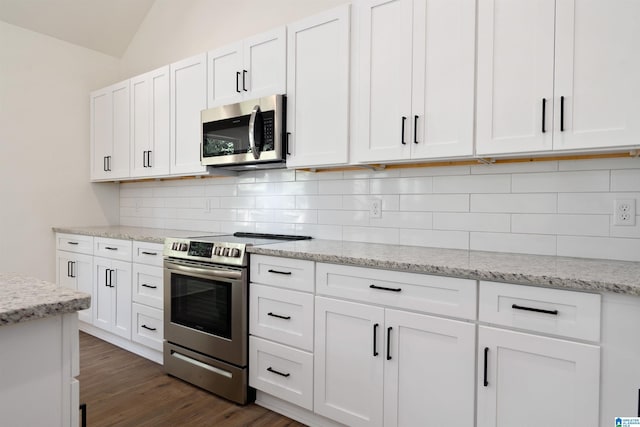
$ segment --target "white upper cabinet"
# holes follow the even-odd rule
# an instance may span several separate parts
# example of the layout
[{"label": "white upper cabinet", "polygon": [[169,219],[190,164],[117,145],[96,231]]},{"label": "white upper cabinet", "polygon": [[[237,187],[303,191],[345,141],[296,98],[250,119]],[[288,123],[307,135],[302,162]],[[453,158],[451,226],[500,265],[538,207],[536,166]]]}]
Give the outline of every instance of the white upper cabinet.
[{"label": "white upper cabinet", "polygon": [[170,174],[206,174],[206,167],[201,166],[200,159],[201,129],[201,111],[206,108],[207,81],[206,72],[207,65],[205,53],[179,61],[170,65],[170,104],[171,110],[170,124],[171,128],[170,149]]},{"label": "white upper cabinet", "polygon": [[169,65],[131,79],[131,121],[130,164],[131,177],[139,177],[168,175],[170,162],[169,156],[170,148],[170,78]]},{"label": "white upper cabinet", "polygon": [[403,160],[471,155],[473,144],[473,104],[475,16],[475,0],[438,1],[434,0],[368,0],[359,5],[359,79],[357,112],[358,116],[358,142],[355,148],[356,162]]},{"label": "white upper cabinet", "polygon": [[572,149],[585,149],[639,144],[640,124],[637,119],[640,114],[640,85],[637,80],[640,69],[640,56],[634,55],[640,36],[640,3],[632,0],[593,0],[577,2],[573,0],[479,0],[478,23],[478,76],[476,153],[480,155],[520,153]]},{"label": "white upper cabinet", "polygon": [[94,92],[90,93],[90,117],[91,121],[90,132],[91,156],[91,180],[115,180],[129,177],[129,96],[129,81],[127,80]]},{"label": "white upper cabinet", "polygon": [[287,129],[288,135],[287,166],[292,167],[319,166],[346,164],[348,160],[349,126],[350,21],[350,5],[344,5],[339,7],[289,25],[287,31],[288,36],[287,75]]},{"label": "white upper cabinet", "polygon": [[208,72],[207,70],[208,91],[207,104],[209,108],[275,94],[284,94],[286,87],[286,27],[280,28],[251,37],[237,43],[208,52],[207,57]]}]

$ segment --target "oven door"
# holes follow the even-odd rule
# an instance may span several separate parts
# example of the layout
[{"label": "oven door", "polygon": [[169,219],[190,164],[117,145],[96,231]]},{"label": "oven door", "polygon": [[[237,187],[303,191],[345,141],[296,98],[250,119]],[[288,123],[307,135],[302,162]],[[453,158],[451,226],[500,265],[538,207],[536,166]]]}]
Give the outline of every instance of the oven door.
[{"label": "oven door", "polygon": [[212,265],[203,263],[170,259],[164,259],[164,294],[165,298],[164,323],[165,340],[169,342],[240,367],[247,366],[248,320],[248,290],[246,269]]}]

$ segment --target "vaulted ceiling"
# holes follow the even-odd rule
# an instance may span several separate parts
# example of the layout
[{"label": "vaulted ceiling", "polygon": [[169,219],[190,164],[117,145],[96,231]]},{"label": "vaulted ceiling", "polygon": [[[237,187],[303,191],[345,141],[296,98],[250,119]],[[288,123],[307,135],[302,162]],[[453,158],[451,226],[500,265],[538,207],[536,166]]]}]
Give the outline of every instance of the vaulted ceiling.
[{"label": "vaulted ceiling", "polygon": [[[56,38],[119,58],[124,53],[153,4],[155,0],[0,0],[0,20],[11,24]],[[11,43],[5,40],[0,43]]]}]

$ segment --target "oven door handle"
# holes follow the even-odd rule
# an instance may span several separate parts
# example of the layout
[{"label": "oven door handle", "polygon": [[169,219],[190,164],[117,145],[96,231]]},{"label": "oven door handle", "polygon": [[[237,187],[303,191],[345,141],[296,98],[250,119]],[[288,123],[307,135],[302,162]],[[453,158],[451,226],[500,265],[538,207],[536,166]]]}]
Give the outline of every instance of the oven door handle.
[{"label": "oven door handle", "polygon": [[233,279],[241,279],[242,275],[242,271],[230,271],[213,268],[200,268],[180,265],[175,263],[167,263],[166,267],[171,270],[181,271],[187,273],[191,273],[209,276],[212,277],[217,277]]}]

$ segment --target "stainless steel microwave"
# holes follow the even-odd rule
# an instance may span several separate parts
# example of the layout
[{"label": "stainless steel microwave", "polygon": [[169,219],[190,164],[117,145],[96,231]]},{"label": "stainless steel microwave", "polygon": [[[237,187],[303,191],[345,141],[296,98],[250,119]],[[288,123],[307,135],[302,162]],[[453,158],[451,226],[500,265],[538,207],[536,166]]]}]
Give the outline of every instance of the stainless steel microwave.
[{"label": "stainless steel microwave", "polygon": [[201,136],[201,163],[205,166],[234,167],[284,167],[285,157],[285,115],[286,99],[284,95],[274,95],[270,96],[205,110],[201,112],[202,131]]}]

